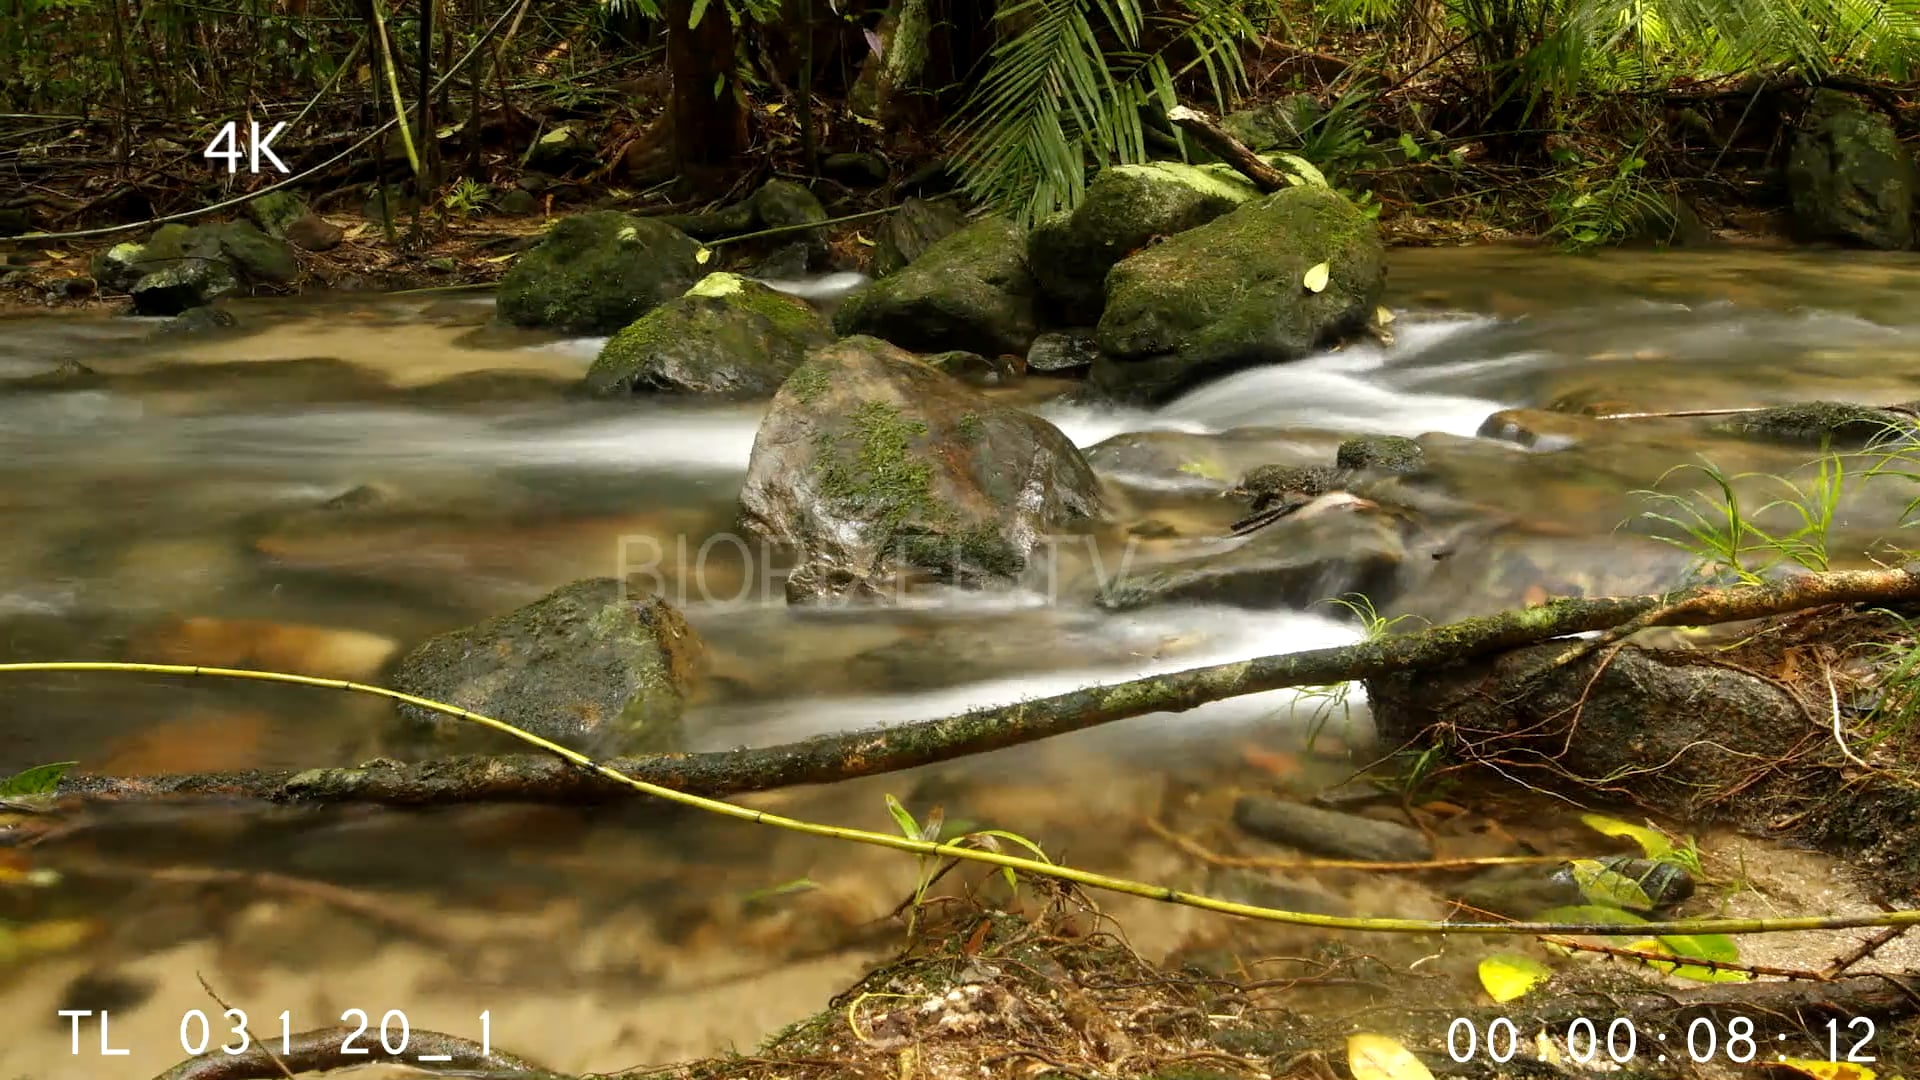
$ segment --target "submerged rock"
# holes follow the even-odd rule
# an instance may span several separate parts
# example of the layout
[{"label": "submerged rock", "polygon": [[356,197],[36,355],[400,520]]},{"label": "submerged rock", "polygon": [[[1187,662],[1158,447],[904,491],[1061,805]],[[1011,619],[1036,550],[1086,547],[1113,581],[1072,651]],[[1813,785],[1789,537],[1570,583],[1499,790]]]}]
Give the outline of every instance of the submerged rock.
[{"label": "submerged rock", "polygon": [[[395,689],[500,719],[583,752],[600,755],[677,749],[680,716],[693,690],[703,663],[704,646],[677,610],[655,595],[629,596],[623,583],[611,578],[593,578],[567,585],[530,605],[476,625],[433,637],[404,656],[387,680]],[[458,739],[479,729],[470,723],[404,704],[398,706],[402,719],[443,739]]]},{"label": "submerged rock", "polygon": [[1136,487],[1227,494],[1250,468],[1283,460],[1290,464],[1304,465],[1323,460],[1334,449],[1331,438],[1284,429],[1249,427],[1208,434],[1168,431],[1129,432],[1109,438],[1087,450],[1087,458],[1096,469],[1114,481]]},{"label": "submerged rock", "polygon": [[1893,410],[1842,402],[1816,401],[1768,408],[1754,412],[1731,415],[1710,425],[1715,433],[1814,447],[1827,443],[1838,448],[1855,448],[1882,441],[1913,438],[1917,429],[1914,415]]},{"label": "submerged rock", "polygon": [[1890,120],[1852,96],[1833,90],[1817,90],[1795,136],[1786,174],[1796,229],[1807,239],[1840,241],[1888,250],[1904,250],[1914,246],[1913,210],[1916,180],[1914,160],[1899,139]]},{"label": "submerged rock", "polygon": [[1080,370],[1091,366],[1098,356],[1098,346],[1092,331],[1080,330],[1076,331],[1042,333],[1036,337],[1027,355],[1027,365],[1030,370],[1043,373],[1054,373]]},{"label": "submerged rock", "polygon": [[224,262],[195,259],[179,259],[167,268],[143,274],[131,289],[135,314],[151,316],[174,316],[193,308],[208,304],[237,290],[239,285],[231,271]]},{"label": "submerged rock", "polygon": [[915,351],[962,349],[990,355],[1024,354],[1036,334],[1035,285],[1026,263],[1024,231],[1006,219],[991,216],[936,242],[909,266],[848,296],[835,313],[834,328],[843,335],[871,335]]},{"label": "submerged rock", "polygon": [[602,396],[648,393],[698,394],[731,397],[770,397],[789,373],[803,361],[807,350],[833,340],[827,321],[803,301],[733,274],[710,274],[683,295],[663,303],[614,335],[605,345],[584,379],[587,391]]},{"label": "submerged rock", "polygon": [[581,334],[611,334],[628,325],[659,304],[683,294],[698,276],[697,242],[665,223],[611,211],[598,211],[560,219],[537,246],[525,253],[503,279],[497,300],[500,317],[511,324]]},{"label": "submerged rock", "polygon": [[1108,610],[1127,610],[1174,601],[1199,601],[1247,607],[1305,609],[1330,599],[1358,592],[1381,606],[1394,594],[1407,551],[1401,519],[1352,496],[1332,493],[1220,550],[1130,571],[1104,584],[1097,603]]},{"label": "submerged rock", "polygon": [[1225,167],[1198,167],[1175,162],[1154,162],[1146,164],[1113,166],[1102,170],[1088,186],[1082,203],[1072,211],[1057,214],[1036,226],[1028,236],[1027,256],[1035,278],[1046,300],[1057,306],[1062,321],[1090,324],[1098,321],[1105,305],[1107,273],[1115,264],[1159,238],[1168,237],[1206,223],[1259,196],[1259,191],[1248,181]]},{"label": "submerged rock", "polygon": [[1267,797],[1249,795],[1238,799],[1233,810],[1233,821],[1243,832],[1323,857],[1388,862],[1420,861],[1432,858],[1433,847],[1423,833],[1409,827]]},{"label": "submerged rock", "polygon": [[[1343,195],[1317,187],[1294,187],[1270,195],[1124,259],[1113,267],[1107,281],[1107,305],[1097,328],[1101,357],[1090,374],[1094,384],[1115,398],[1159,401],[1210,377],[1259,364],[1291,361],[1368,325],[1384,288],[1386,261],[1377,226]],[[1309,269],[1326,262],[1329,280],[1318,292],[1305,287]]]},{"label": "submerged rock", "polygon": [[962,350],[950,350],[945,352],[929,354],[920,357],[924,362],[970,385],[985,387],[1006,385],[1017,380],[1021,374],[1018,357],[988,357],[974,352]]},{"label": "submerged rock", "polygon": [[881,598],[904,578],[932,576],[964,584],[1009,580],[1021,572],[1044,531],[1093,516],[1101,508],[1097,479],[1070,440],[1038,416],[993,402],[911,355],[873,338],[856,336],[815,351],[783,384],[757,434],[741,501],[747,527],[770,540],[798,548],[803,562],[788,578],[787,597],[796,604],[839,596]]},{"label": "submerged rock", "polygon": [[1386,435],[1369,435],[1348,439],[1341,444],[1336,453],[1336,465],[1344,469],[1361,470],[1370,469],[1402,474],[1417,472],[1425,466],[1425,451],[1421,444],[1413,439],[1402,436]]}]

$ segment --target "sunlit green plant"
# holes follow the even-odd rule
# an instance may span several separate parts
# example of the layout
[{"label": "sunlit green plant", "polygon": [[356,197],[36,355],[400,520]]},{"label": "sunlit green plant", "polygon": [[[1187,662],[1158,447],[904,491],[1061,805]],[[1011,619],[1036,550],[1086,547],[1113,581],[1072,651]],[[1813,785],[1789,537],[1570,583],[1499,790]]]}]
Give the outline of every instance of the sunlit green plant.
[{"label": "sunlit green plant", "polygon": [[[888,793],[885,797],[887,809],[904,837],[936,844],[946,823],[943,809],[937,806],[929,811],[924,821],[916,818],[896,797]],[[1001,851],[1001,841],[1017,845],[1042,863],[1052,861],[1038,843],[1008,830],[986,828],[969,830],[952,843],[992,851]],[[928,892],[941,873],[936,856],[922,854],[917,856],[918,870],[914,892],[908,908],[907,936],[911,941],[917,927],[917,919]],[[1009,889],[1010,899],[1017,899],[1019,878],[1011,867],[1001,867],[1000,874]]]},{"label": "sunlit green plant", "polygon": [[[1775,474],[1750,473],[1730,475],[1708,460],[1674,467],[1662,475],[1655,488],[1634,492],[1662,509],[1642,511],[1637,517],[1675,529],[1679,535],[1655,534],[1653,538],[1694,555],[1697,571],[1711,578],[1730,578],[1743,585],[1763,582],[1771,572],[1790,564],[1810,571],[1825,571],[1830,565],[1829,540],[1848,475],[1843,458],[1828,451],[1813,463],[1814,477],[1801,483]],[[1758,480],[1780,488],[1785,493],[1756,505],[1740,493],[1740,481]],[[1697,472],[1708,484],[1684,494],[1656,490],[1673,475]],[[1761,516],[1777,510],[1797,522],[1791,528],[1769,529],[1760,523]]]}]

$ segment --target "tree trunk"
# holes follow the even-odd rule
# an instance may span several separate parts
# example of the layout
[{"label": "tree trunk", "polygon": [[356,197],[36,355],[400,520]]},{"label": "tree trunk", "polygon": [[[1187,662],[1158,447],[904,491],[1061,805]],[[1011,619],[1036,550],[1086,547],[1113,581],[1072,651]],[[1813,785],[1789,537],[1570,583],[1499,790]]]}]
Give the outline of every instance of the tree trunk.
[{"label": "tree trunk", "polygon": [[697,188],[710,186],[743,155],[749,141],[745,102],[734,72],[736,50],[734,29],[723,4],[708,4],[697,25],[691,26],[694,0],[668,0],[667,62],[673,79],[672,115],[674,157],[681,177]]}]

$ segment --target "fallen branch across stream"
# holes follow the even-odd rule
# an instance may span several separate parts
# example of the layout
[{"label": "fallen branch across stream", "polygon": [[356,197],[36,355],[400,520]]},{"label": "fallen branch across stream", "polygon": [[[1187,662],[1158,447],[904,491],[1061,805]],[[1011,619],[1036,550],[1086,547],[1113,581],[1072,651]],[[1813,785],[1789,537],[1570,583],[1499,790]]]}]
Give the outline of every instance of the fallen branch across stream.
[{"label": "fallen branch across stream", "polygon": [[[0,673],[36,671],[130,671],[234,678],[351,690],[417,706],[511,736],[600,781],[684,807],[786,831],[882,847],[926,857],[952,858],[1161,902],[1277,923],[1361,932],[1494,935],[1553,934],[1655,936],[1670,934],[1745,934],[1920,925],[1920,908],[1857,915],[1687,919],[1639,923],[1467,922],[1410,918],[1337,916],[1239,903],[1057,864],[1042,855],[1030,859],[972,845],[970,837],[944,842],[791,818],[643,780],[545,738],[474,711],[390,689],[289,674],[163,665],[80,662],[2,665]],[[1455,624],[1406,637],[1379,639],[1356,646],[1221,665],[1099,688],[1011,707],[1017,719],[1027,709],[1073,701],[1107,713],[1111,719],[1157,710],[1141,702],[1168,701],[1180,708],[1239,693],[1336,680],[1302,675],[1301,668],[1346,662],[1384,672],[1452,660],[1496,641],[1556,636],[1548,627],[1594,629],[1638,618],[1648,626],[1685,613],[1700,616],[1688,622],[1740,620],[1813,606],[1908,598],[1920,592],[1920,578],[1903,569],[1816,574],[1764,586],[1690,590],[1677,596],[1565,601]],[[956,718],[964,723],[1007,714],[990,708]],[[1339,681],[1359,677],[1349,672],[1336,675]]]},{"label": "fallen branch across stream", "polygon": [[[892,727],[840,733],[769,747],[614,759],[606,764],[624,776],[691,794],[715,797],[808,784],[827,783],[905,770],[1041,740],[1152,713],[1185,711],[1213,701],[1286,688],[1335,684],[1448,665],[1573,634],[1608,630],[1641,620],[1638,626],[1715,624],[1759,618],[1815,607],[1920,598],[1920,573],[1892,570],[1822,572],[1759,586],[1693,589],[1665,595],[1561,600],[1352,645],[1275,655],[1157,675]],[[583,803],[626,797],[618,785],[563,761],[532,755],[451,758],[408,764],[382,760],[355,767],[124,777],[69,775],[59,793],[75,801],[191,797],[236,798],[314,804],[343,803],[426,806],[496,801]],[[126,671],[184,675],[207,674],[360,692],[401,700],[395,692],[334,679],[165,665],[78,663],[0,664],[0,674],[63,671]]]}]

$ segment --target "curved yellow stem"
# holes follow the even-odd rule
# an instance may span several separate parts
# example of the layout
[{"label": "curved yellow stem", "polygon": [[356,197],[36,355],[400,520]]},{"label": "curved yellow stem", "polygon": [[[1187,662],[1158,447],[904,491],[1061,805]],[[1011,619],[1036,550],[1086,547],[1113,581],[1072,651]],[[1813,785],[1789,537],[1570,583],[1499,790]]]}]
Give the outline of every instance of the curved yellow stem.
[{"label": "curved yellow stem", "polygon": [[1338,916],[1284,910],[1234,902],[998,852],[792,818],[679,791],[630,777],[581,753],[481,713],[395,690],[346,680],[258,670],[147,663],[77,661],[0,664],[0,673],[110,672],[226,678],[332,689],[381,697],[465,720],[503,733],[628,788],[684,806],[793,832],[851,841],[928,856],[946,857],[996,866],[1112,892],[1253,919],[1332,930],[1386,933],[1456,933],[1482,935],[1634,935],[1749,934],[1872,927],[1920,926],[1920,910],[1909,909],[1854,916],[1808,916],[1762,919],[1711,918],[1638,923],[1633,925],[1530,922],[1459,922],[1406,918]]}]

